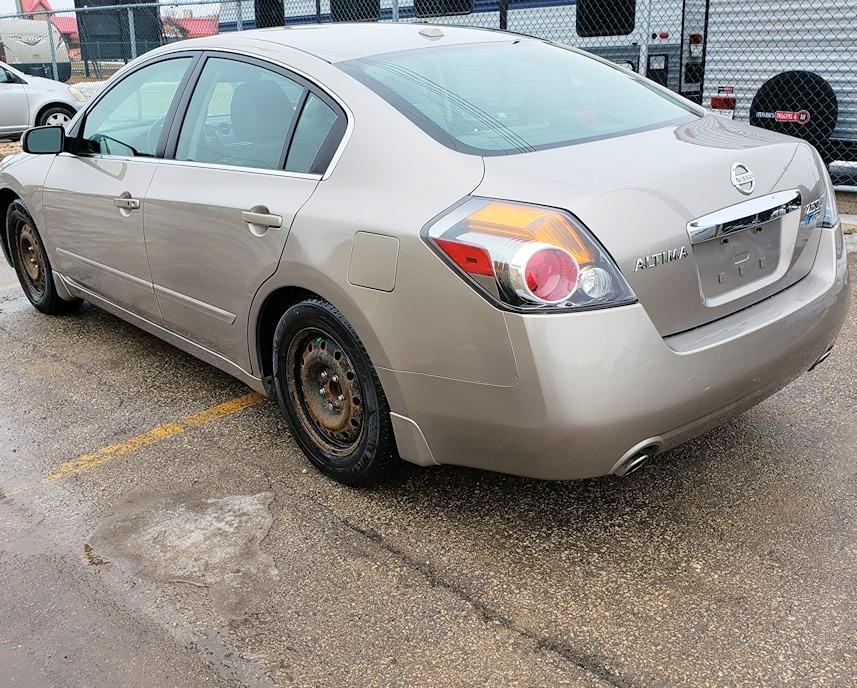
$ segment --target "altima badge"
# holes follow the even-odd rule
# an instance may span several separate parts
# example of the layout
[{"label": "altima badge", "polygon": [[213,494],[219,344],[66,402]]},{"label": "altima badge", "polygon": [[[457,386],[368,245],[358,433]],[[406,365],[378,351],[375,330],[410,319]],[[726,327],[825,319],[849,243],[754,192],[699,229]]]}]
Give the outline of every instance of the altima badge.
[{"label": "altima badge", "polygon": [[731,181],[734,187],[742,193],[748,195],[752,193],[755,188],[755,175],[747,166],[739,162],[735,162],[731,168]]},{"label": "altima badge", "polygon": [[670,249],[666,251],[637,258],[634,271],[636,271],[652,268],[670,262],[681,260],[685,258],[689,255],[685,246],[681,246],[680,248]]}]

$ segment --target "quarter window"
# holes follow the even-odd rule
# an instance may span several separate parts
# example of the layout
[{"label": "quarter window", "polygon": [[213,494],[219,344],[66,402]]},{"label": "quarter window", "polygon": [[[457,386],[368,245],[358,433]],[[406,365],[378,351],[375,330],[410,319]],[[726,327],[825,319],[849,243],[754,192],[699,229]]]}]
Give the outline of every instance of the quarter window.
[{"label": "quarter window", "polygon": [[266,169],[280,169],[290,128],[304,91],[303,86],[277,72],[249,63],[222,58],[210,58],[206,63],[189,104],[177,143],[176,159]]},{"label": "quarter window", "polygon": [[153,157],[155,154],[165,120],[177,91],[192,61],[192,57],[181,57],[157,62],[131,73],[112,88],[93,107],[87,114],[83,130],[84,152],[108,155]]},{"label": "quarter window", "polygon": [[[290,171],[306,173],[322,173],[327,167],[333,151],[325,144],[331,137],[339,116],[315,94],[310,94],[301,114],[288,154],[286,169]],[[338,135],[334,143],[338,143]]]}]

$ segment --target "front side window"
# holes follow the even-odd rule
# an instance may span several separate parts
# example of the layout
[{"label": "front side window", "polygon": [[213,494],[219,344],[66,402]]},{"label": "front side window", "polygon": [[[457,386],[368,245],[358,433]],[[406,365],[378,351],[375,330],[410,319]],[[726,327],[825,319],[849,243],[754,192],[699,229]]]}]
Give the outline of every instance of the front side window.
[{"label": "front side window", "polygon": [[267,169],[280,169],[290,128],[304,91],[303,86],[277,72],[249,63],[223,58],[211,58],[206,62],[189,104],[179,137],[175,158],[181,160]]},{"label": "front side window", "polygon": [[417,49],[340,62],[338,66],[366,85],[444,145],[459,151],[482,155],[513,154],[583,142],[676,123],[693,116],[696,112],[678,98],[664,93],[629,72],[568,49],[535,40],[524,40]]},{"label": "front side window", "polygon": [[155,154],[165,120],[177,91],[192,61],[193,57],[181,57],[161,61],[142,68],[125,77],[100,99],[87,114],[83,130],[84,152],[109,155],[153,157]]}]

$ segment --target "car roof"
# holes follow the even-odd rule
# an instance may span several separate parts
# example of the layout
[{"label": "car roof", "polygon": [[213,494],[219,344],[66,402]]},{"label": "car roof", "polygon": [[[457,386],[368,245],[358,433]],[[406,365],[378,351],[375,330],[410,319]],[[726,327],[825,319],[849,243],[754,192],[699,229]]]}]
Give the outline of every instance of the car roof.
[{"label": "car roof", "polygon": [[242,40],[267,42],[303,51],[328,62],[337,62],[375,55],[419,48],[515,40],[521,37],[487,29],[433,25],[421,23],[335,23],[280,27],[223,34],[203,39],[207,47],[217,47],[218,38],[228,39],[231,45]]}]

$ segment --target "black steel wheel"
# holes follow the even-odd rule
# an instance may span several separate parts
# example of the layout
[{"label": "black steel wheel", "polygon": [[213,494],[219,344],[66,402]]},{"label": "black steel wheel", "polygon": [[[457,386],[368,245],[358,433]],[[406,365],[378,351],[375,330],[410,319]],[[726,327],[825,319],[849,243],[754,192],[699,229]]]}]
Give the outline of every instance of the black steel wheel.
[{"label": "black steel wheel", "polygon": [[45,248],[35,224],[26,207],[20,200],[15,200],[9,206],[6,217],[6,228],[8,245],[13,263],[24,293],[36,309],[47,314],[58,314],[66,312],[74,308],[79,304],[79,300],[65,301],[59,296]]},{"label": "black steel wheel", "polygon": [[274,380],[281,409],[297,442],[312,463],[323,472],[340,482],[355,486],[375,483],[390,474],[399,463],[387,402],[374,368],[355,331],[334,306],[318,298],[310,298],[292,306],[282,316],[274,336]]}]

